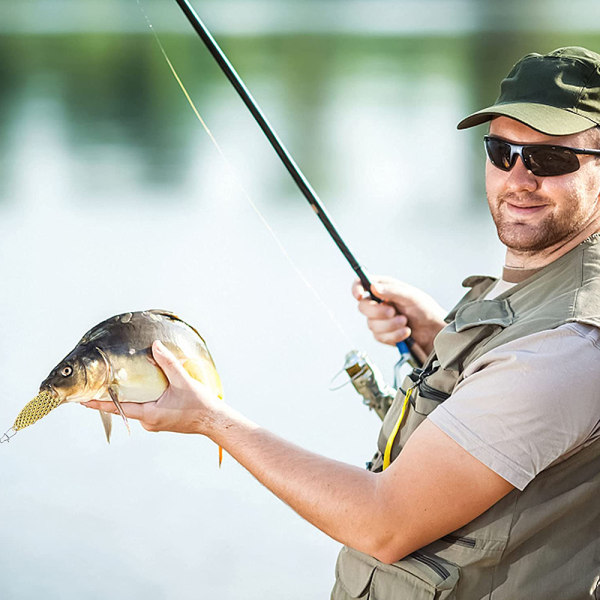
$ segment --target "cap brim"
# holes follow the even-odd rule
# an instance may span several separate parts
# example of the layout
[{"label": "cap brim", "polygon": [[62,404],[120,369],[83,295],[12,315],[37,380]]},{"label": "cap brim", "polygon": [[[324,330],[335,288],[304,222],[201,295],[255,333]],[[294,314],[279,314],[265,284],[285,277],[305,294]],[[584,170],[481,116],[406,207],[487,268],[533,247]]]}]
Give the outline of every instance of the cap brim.
[{"label": "cap brim", "polygon": [[512,103],[495,105],[476,112],[463,119],[457,126],[458,129],[464,129],[484,123],[498,116],[504,116],[515,119],[536,130],[548,135],[568,135],[580,132],[591,128],[599,124],[590,119],[574,113],[569,110],[541,104],[529,103]]}]

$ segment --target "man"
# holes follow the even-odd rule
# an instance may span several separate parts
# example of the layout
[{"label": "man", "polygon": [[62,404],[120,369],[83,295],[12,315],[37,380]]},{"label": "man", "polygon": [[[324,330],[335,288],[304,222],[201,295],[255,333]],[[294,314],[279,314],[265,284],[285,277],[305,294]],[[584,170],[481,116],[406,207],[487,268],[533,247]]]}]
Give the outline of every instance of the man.
[{"label": "man", "polygon": [[[448,317],[430,296],[392,279],[379,279],[372,292],[387,302],[381,305],[365,298],[358,283],[353,290],[377,340],[391,344],[410,336],[430,355],[424,366],[406,379],[383,423],[378,451],[367,471],[304,451],[249,421],[190,378],[160,342],[153,346],[154,357],[168,376],[170,387],[156,403],[123,405],[126,415],[140,420],[146,429],[205,434],[226,450],[268,488],[311,523],[345,545],[338,560],[333,598],[410,599],[559,599],[600,598],[600,329],[600,62],[600,55],[578,48],[563,48],[546,55],[529,55],[518,62],[503,83],[498,103],[461,121],[459,129],[491,121],[487,143],[486,186],[491,213],[507,252],[502,280],[474,276],[464,282],[471,289]],[[109,405],[94,401],[89,406],[115,412]]]}]

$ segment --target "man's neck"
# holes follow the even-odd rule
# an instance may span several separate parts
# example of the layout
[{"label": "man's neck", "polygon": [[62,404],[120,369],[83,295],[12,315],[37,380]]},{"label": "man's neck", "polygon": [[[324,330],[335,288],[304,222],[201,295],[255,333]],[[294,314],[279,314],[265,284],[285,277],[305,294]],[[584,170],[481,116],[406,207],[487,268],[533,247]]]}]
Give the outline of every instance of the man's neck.
[{"label": "man's neck", "polygon": [[521,283],[540,270],[540,268],[524,269],[515,269],[504,265],[502,273],[502,280],[507,283],[514,284]]}]

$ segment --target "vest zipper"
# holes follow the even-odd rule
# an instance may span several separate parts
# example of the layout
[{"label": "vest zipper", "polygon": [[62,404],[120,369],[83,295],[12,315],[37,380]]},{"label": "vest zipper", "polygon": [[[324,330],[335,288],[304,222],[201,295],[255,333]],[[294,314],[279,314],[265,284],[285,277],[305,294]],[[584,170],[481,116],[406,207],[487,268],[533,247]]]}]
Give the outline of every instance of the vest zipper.
[{"label": "vest zipper", "polygon": [[[421,369],[415,368],[410,375],[410,379],[416,384],[412,387],[417,387],[419,390],[419,394],[424,397],[441,403],[451,395],[436,389],[426,383],[425,379],[435,372],[439,367],[435,367],[431,364],[425,369]],[[414,407],[414,401],[411,401]]]},{"label": "vest zipper", "polygon": [[444,580],[450,576],[450,572],[446,569],[440,564],[432,558],[420,552],[414,552],[410,555],[418,561],[426,565],[435,572]]},{"label": "vest zipper", "polygon": [[420,395],[427,399],[431,399],[438,402],[442,402],[446,400],[450,395],[450,394],[440,391],[430,386],[424,381],[422,381],[419,386]]},{"label": "vest zipper", "polygon": [[465,546],[471,548],[475,548],[476,544],[476,539],[472,538],[460,536],[448,535],[440,539],[446,542],[460,545]]}]

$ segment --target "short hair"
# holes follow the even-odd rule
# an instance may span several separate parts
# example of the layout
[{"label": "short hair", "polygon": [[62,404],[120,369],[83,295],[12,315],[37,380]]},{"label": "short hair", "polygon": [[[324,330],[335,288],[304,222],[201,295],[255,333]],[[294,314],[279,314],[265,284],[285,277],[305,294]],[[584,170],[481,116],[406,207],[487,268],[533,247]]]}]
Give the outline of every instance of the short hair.
[{"label": "short hair", "polygon": [[588,141],[588,146],[594,149],[600,149],[600,126],[596,126],[588,130],[589,134]]}]

